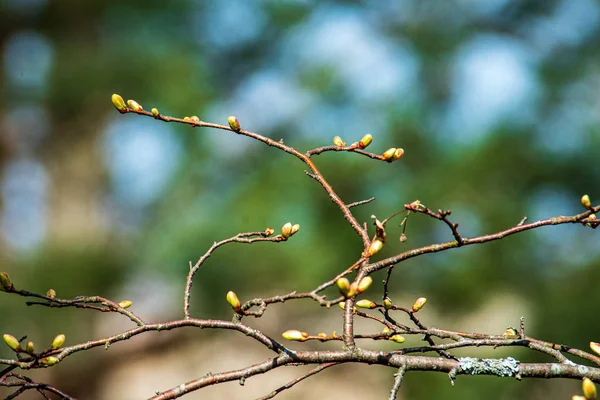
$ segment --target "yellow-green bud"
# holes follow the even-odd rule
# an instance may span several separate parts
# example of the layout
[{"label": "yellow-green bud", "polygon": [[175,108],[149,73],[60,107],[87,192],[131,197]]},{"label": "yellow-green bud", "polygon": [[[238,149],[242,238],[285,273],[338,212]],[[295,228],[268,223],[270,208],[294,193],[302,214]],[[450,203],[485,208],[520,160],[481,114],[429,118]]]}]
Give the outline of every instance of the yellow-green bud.
[{"label": "yellow-green bud", "polygon": [[397,343],[401,343],[405,342],[405,338],[402,336],[398,334],[395,334],[388,339]]},{"label": "yellow-green bud", "polygon": [[334,145],[342,147],[347,145],[346,144],[345,141],[344,143],[340,136],[335,136],[333,139],[333,141]]},{"label": "yellow-green bud", "polygon": [[51,356],[50,357],[46,357],[40,360],[40,364],[47,366],[51,366],[56,364],[58,362],[58,358]]},{"label": "yellow-green bud", "polygon": [[369,276],[365,276],[367,277],[362,278],[358,284],[358,293],[361,293],[365,291],[369,288],[373,281],[373,279]]},{"label": "yellow-green bud", "polygon": [[356,306],[360,308],[373,309],[377,307],[376,303],[373,302],[367,299],[363,299],[356,302]]},{"label": "yellow-green bud", "polygon": [[298,232],[300,228],[300,225],[298,224],[294,224],[292,227],[290,236],[291,236]]},{"label": "yellow-green bud", "polygon": [[30,354],[34,353],[35,350],[33,342],[29,341],[26,346],[26,347],[25,351]]},{"label": "yellow-green bud", "polygon": [[241,309],[241,304],[237,296],[234,291],[229,291],[226,296],[227,301],[231,306],[235,312],[239,312]]},{"label": "yellow-green bud", "polygon": [[518,338],[518,333],[516,329],[511,327],[510,327],[508,328],[507,328],[503,335],[506,339],[513,339]]},{"label": "yellow-green bud", "polygon": [[[338,303],[339,307],[343,310],[345,310],[345,302],[342,302]],[[353,307],[353,312],[356,312],[357,310],[357,308],[355,307]]]},{"label": "yellow-green bud", "polygon": [[52,344],[51,346],[53,350],[55,350],[61,347],[64,343],[66,338],[64,334],[59,334],[53,339]]},{"label": "yellow-green bud", "polygon": [[5,291],[13,290],[14,286],[9,276],[6,272],[0,272],[0,288]]},{"label": "yellow-green bud", "polygon": [[230,127],[233,131],[238,132],[242,129],[238,120],[235,116],[229,116],[228,119],[228,123]]},{"label": "yellow-green bud", "polygon": [[372,256],[381,250],[383,246],[383,241],[378,238],[376,238],[371,244],[367,252],[368,257],[370,257]]},{"label": "yellow-green bud", "polygon": [[55,298],[56,296],[56,291],[53,289],[49,289],[46,294],[48,297]]},{"label": "yellow-green bud", "polygon": [[265,232],[266,236],[271,236],[274,232],[275,230],[273,228],[269,227],[270,228],[266,228],[264,232]]},{"label": "yellow-green bud", "polygon": [[194,123],[199,123],[201,122],[198,116],[194,115],[190,117],[191,121],[196,122]]},{"label": "yellow-green bud", "polygon": [[127,101],[127,103],[131,109],[132,109],[135,111],[142,111],[143,109],[143,107],[138,103],[134,100],[131,100],[131,99]]},{"label": "yellow-green bud", "polygon": [[3,338],[5,342],[8,346],[9,347],[16,352],[20,352],[23,350],[22,349],[18,340],[13,336],[8,334],[3,334]]},{"label": "yellow-green bud", "polygon": [[111,98],[112,102],[112,103],[117,110],[122,113],[126,111],[127,109],[124,99],[119,95],[117,94],[113,94]]},{"label": "yellow-green bud", "polygon": [[336,282],[339,289],[342,295],[346,296],[348,293],[350,289],[350,283],[348,279],[344,277],[340,278],[336,281]]},{"label": "yellow-green bud", "polygon": [[152,108],[151,111],[152,115],[156,118],[159,117],[160,114],[158,109],[156,108]]},{"label": "yellow-green bud", "polygon": [[[588,216],[587,219],[592,220],[597,220],[597,216],[594,214],[592,214]],[[584,225],[591,227],[592,227],[592,223],[589,222]]]},{"label": "yellow-green bud", "polygon": [[423,297],[419,297],[414,303],[412,307],[412,311],[415,312],[419,311],[425,304],[427,300],[427,299]]},{"label": "yellow-green bud", "polygon": [[382,160],[390,162],[393,161],[393,157],[394,157],[397,150],[396,148],[391,148],[387,150],[382,154]]},{"label": "yellow-green bud", "polygon": [[350,284],[350,288],[348,292],[345,296],[348,298],[351,298],[355,296],[359,293],[358,289],[358,285],[356,282],[352,282],[354,283]]},{"label": "yellow-green bud", "polygon": [[591,202],[589,197],[590,196],[586,194],[581,197],[581,203],[585,208],[589,209],[591,206]]},{"label": "yellow-green bud", "polygon": [[573,395],[571,400],[585,400],[587,399],[583,396],[577,395]]},{"label": "yellow-green bud", "polygon": [[286,239],[288,238],[292,235],[292,231],[293,227],[291,223],[289,221],[282,226],[281,235]]},{"label": "yellow-green bud", "polygon": [[325,339],[329,336],[325,333],[321,332],[317,334],[318,337],[322,339]]},{"label": "yellow-green bud", "polygon": [[182,119],[186,122],[191,122],[191,118],[188,116],[186,116]]},{"label": "yellow-green bud", "polygon": [[403,156],[404,152],[405,151],[401,148],[397,148],[392,158],[392,161],[394,161],[398,160]]},{"label": "yellow-green bud", "polygon": [[590,342],[590,346],[591,350],[593,350],[596,354],[600,356],[600,343],[594,342]]},{"label": "yellow-green bud", "polygon": [[392,331],[391,330],[389,327],[385,326],[382,331],[383,334],[388,334]]},{"label": "yellow-green bud", "polygon": [[282,332],[282,337],[286,339],[286,340],[295,341],[301,341],[301,342],[305,341],[307,336],[309,335],[304,332],[301,332],[297,330],[288,330],[283,333]]},{"label": "yellow-green bud", "polygon": [[363,136],[363,137],[359,142],[359,147],[362,149],[364,149],[372,143],[373,138],[371,134],[367,134]]},{"label": "yellow-green bud", "polygon": [[132,305],[132,301],[126,300],[125,300],[118,303],[119,306],[125,309],[130,307]]},{"label": "yellow-green bud", "polygon": [[586,377],[586,378],[583,379],[582,385],[583,393],[586,399],[587,400],[595,400],[597,397],[597,393],[595,385],[590,379]]},{"label": "yellow-green bud", "polygon": [[389,310],[392,306],[393,304],[390,298],[388,297],[386,297],[383,301],[384,308],[387,310]]}]

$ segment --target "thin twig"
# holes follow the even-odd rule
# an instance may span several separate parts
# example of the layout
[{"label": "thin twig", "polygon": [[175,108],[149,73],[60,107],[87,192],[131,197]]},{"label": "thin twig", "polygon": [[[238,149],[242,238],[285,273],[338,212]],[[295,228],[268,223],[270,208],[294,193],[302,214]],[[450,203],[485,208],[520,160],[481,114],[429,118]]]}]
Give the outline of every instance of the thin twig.
[{"label": "thin twig", "polygon": [[296,384],[313,375],[317,374],[325,369],[338,364],[339,363],[333,362],[322,364],[305,374],[295,379],[276,389],[272,392],[265,396],[261,397],[256,400],[266,400],[274,398],[279,393],[292,387]]},{"label": "thin twig", "polygon": [[394,375],[395,378],[393,388],[392,386],[391,392],[389,398],[391,400],[395,400],[397,397],[397,395],[401,385],[403,377],[407,369],[403,366],[398,369],[398,370]]}]

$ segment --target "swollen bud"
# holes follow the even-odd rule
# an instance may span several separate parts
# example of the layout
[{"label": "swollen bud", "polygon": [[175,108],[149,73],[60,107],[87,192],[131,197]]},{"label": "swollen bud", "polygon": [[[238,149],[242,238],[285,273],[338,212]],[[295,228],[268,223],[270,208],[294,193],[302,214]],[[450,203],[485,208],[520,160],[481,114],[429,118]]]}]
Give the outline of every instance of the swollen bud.
[{"label": "swollen bud", "polygon": [[53,289],[49,289],[46,294],[47,296],[51,298],[55,298],[56,296],[56,291]]},{"label": "swollen bud", "polygon": [[348,293],[350,289],[350,284],[348,279],[344,277],[340,278],[336,281],[336,282],[339,289],[342,295],[347,296]]},{"label": "swollen bud", "polygon": [[226,296],[226,298],[228,302],[231,306],[235,312],[239,312],[241,309],[241,304],[237,296],[233,291],[229,291]]},{"label": "swollen bud", "polygon": [[5,291],[13,290],[14,286],[9,276],[6,272],[0,272],[0,288]]},{"label": "swollen bud", "polygon": [[132,109],[135,111],[142,111],[143,109],[143,107],[138,103],[134,100],[131,100],[131,99],[127,101],[127,103],[131,109]]},{"label": "swollen bud", "polygon": [[290,236],[291,236],[298,232],[300,228],[300,225],[298,224],[294,224],[292,227]]},{"label": "swollen bud", "polygon": [[382,160],[390,162],[392,162],[397,150],[396,148],[391,148],[387,150],[382,154]]},{"label": "swollen bud", "polygon": [[40,364],[47,366],[51,366],[56,364],[58,362],[58,358],[51,356],[50,357],[46,357],[40,360]]},{"label": "swollen bud", "polygon": [[402,336],[398,334],[395,334],[388,339],[397,343],[401,343],[405,342],[405,338]]},{"label": "swollen bud", "polygon": [[414,303],[412,307],[412,311],[414,312],[418,312],[425,304],[427,300],[427,299],[423,297],[419,297]]},{"label": "swollen bud", "polygon": [[392,161],[394,161],[398,160],[403,156],[404,152],[405,151],[401,148],[397,148],[392,158]]},{"label": "swollen bud", "polygon": [[322,339],[325,339],[329,336],[325,333],[321,332],[317,334],[318,337]]},{"label": "swollen bud", "polygon": [[400,242],[403,243],[407,241],[407,237],[403,232],[400,237]]},{"label": "swollen bud", "polygon": [[590,342],[590,346],[591,350],[593,350],[596,354],[600,356],[600,343],[592,342]]},{"label": "swollen bud", "polygon": [[21,352],[22,350],[19,342],[14,336],[7,334],[3,334],[3,338],[5,342],[8,346],[9,347],[16,352]]},{"label": "swollen bud", "polygon": [[344,147],[342,146],[346,146],[346,143],[342,140],[340,136],[335,136],[333,139],[333,141],[334,145]]},{"label": "swollen bud", "polygon": [[228,123],[230,127],[233,131],[238,132],[241,130],[241,127],[237,117],[233,116],[229,116],[228,119]]},{"label": "swollen bud", "polygon": [[152,108],[151,111],[152,115],[156,118],[159,117],[160,114],[158,109],[156,108]]},{"label": "swollen bud", "polygon": [[55,350],[61,347],[64,343],[66,338],[64,334],[59,334],[53,339],[52,344],[51,346],[53,350]]},{"label": "swollen bud", "polygon": [[304,332],[301,332],[297,330],[288,330],[283,333],[282,332],[282,337],[287,340],[294,341],[301,341],[301,342],[305,341],[308,336],[308,334]]},{"label": "swollen bud", "polygon": [[367,277],[362,278],[358,284],[358,293],[361,293],[365,291],[369,288],[373,281],[371,277],[369,276],[365,276]]},{"label": "swollen bud", "polygon": [[125,309],[130,307],[132,305],[132,301],[126,300],[125,300],[118,303],[119,306]]},{"label": "swollen bud", "polygon": [[264,232],[265,232],[266,236],[270,236],[274,233],[274,229],[270,227],[268,228],[266,228]]},{"label": "swollen bud", "polygon": [[587,399],[583,396],[577,395],[573,395],[571,400],[585,400]]},{"label": "swollen bud", "polygon": [[367,299],[364,299],[360,300],[355,303],[357,307],[361,308],[372,309],[376,308],[378,306],[374,302]]},{"label": "swollen bud", "polygon": [[386,297],[383,301],[384,308],[387,310],[389,310],[392,306],[393,304],[390,298],[388,297]]},{"label": "swollen bud", "polygon": [[584,378],[582,383],[583,393],[586,399],[587,400],[595,400],[597,397],[597,393],[595,385],[588,377]]},{"label": "swollen bud", "polygon": [[345,298],[351,298],[355,296],[359,293],[358,286],[359,285],[355,282],[354,281],[351,285],[350,283],[350,288],[348,292],[345,296],[347,297]]},{"label": "swollen bud", "polygon": [[518,333],[516,329],[512,327],[508,327],[504,333],[503,336],[507,339],[513,339],[518,338]]},{"label": "swollen bud", "polygon": [[195,123],[199,123],[201,122],[198,116],[193,115],[193,116],[190,117],[190,120]]},{"label": "swollen bud", "polygon": [[581,197],[581,204],[587,209],[589,209],[591,206],[591,202],[589,197],[590,196],[586,194]]},{"label": "swollen bud", "polygon": [[372,143],[373,138],[371,134],[366,134],[359,142],[359,147],[362,149],[364,149]]},{"label": "swollen bud", "polygon": [[33,342],[32,343],[31,341],[27,343],[25,351],[30,354],[34,353],[35,350]]},{"label": "swollen bud", "polygon": [[126,107],[124,99],[119,95],[117,94],[113,94],[111,98],[112,102],[112,103],[117,110],[122,113],[126,111],[127,107]]},{"label": "swollen bud", "polygon": [[282,226],[282,236],[286,239],[290,237],[296,233],[300,229],[300,225],[298,224],[293,225],[289,222],[288,222]]},{"label": "swollen bud", "polygon": [[370,257],[380,251],[383,246],[383,241],[378,238],[376,238],[371,244],[367,252],[368,257]]}]

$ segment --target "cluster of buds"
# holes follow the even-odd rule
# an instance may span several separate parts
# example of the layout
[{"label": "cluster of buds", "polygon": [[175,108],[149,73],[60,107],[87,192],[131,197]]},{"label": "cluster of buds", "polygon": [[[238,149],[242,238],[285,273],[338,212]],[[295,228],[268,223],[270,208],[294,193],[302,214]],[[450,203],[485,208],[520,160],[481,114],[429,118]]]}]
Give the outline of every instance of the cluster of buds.
[{"label": "cluster of buds", "polygon": [[[589,197],[590,196],[586,194],[581,197],[581,203],[586,209],[591,210],[592,208],[591,201]],[[597,220],[597,216],[594,214],[592,214],[587,217],[588,220]],[[596,228],[598,226],[596,225],[594,226],[593,224],[588,222],[588,223],[584,224],[587,226]]]},{"label": "cluster of buds", "polygon": [[237,313],[241,313],[241,303],[238,298],[234,291],[229,291],[226,296],[227,301],[231,306],[233,310]]},{"label": "cluster of buds", "polygon": [[595,385],[588,377],[584,378],[582,384],[583,396],[576,395],[572,396],[572,400],[593,400],[597,399],[597,391]]},{"label": "cluster of buds", "polygon": [[300,224],[295,224],[293,225],[289,222],[288,222],[282,226],[281,234],[284,239],[287,239],[297,233],[300,228]]},{"label": "cluster of buds", "polygon": [[287,340],[294,341],[299,341],[301,342],[306,341],[309,336],[310,335],[306,332],[302,332],[297,330],[288,330],[282,333],[282,337]]},{"label": "cluster of buds", "polygon": [[[370,276],[363,277],[358,283],[354,282],[351,285],[347,278],[343,277],[338,279],[336,282],[341,294],[346,298],[351,298],[365,291],[369,288],[373,281]],[[366,308],[375,308],[373,307],[363,307]]]},{"label": "cluster of buds", "polygon": [[404,152],[405,151],[401,148],[390,148],[384,152],[381,156],[381,159],[388,162],[392,162],[398,160],[403,156]]}]

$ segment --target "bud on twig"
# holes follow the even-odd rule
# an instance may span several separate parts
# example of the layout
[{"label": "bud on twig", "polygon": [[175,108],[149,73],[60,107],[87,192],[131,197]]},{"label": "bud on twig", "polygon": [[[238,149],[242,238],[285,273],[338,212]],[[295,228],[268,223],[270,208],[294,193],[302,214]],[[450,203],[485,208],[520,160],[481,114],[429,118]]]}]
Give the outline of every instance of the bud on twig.
[{"label": "bud on twig", "polygon": [[9,347],[16,352],[20,352],[23,350],[22,349],[18,340],[13,336],[8,334],[3,334],[3,339],[8,346]]},{"label": "bud on twig", "polygon": [[241,127],[237,117],[233,116],[229,116],[228,119],[228,123],[230,127],[233,131],[238,132],[241,130]]},{"label": "bud on twig", "polygon": [[117,94],[113,94],[111,98],[112,102],[112,103],[117,110],[122,113],[126,111],[127,109],[125,102],[121,96]]},{"label": "bud on twig", "polygon": [[347,294],[346,293],[346,298],[351,298],[355,296],[359,293],[358,289],[358,285],[356,282],[352,282],[354,283],[350,284],[350,288]]},{"label": "bud on twig", "polygon": [[125,300],[118,303],[119,306],[125,309],[130,307],[132,305],[132,301],[126,300]]},{"label": "bud on twig", "polygon": [[56,291],[53,289],[49,289],[46,294],[48,297],[55,298],[56,296]]},{"label": "bud on twig", "polygon": [[51,366],[56,364],[58,361],[59,360],[55,357],[51,356],[50,357],[46,357],[40,360],[40,364],[47,366]]},{"label": "bud on twig", "polygon": [[346,144],[345,141],[344,143],[340,136],[335,136],[333,139],[333,141],[334,145],[342,147],[347,145]]},{"label": "bud on twig", "polygon": [[127,101],[127,103],[131,109],[132,109],[135,111],[142,111],[143,109],[143,107],[138,103],[134,100],[131,99]]},{"label": "bud on twig", "polygon": [[389,310],[392,306],[393,304],[390,298],[388,297],[386,297],[383,301],[384,308],[387,310]]},{"label": "bud on twig", "polygon": [[0,288],[5,291],[13,290],[14,286],[9,276],[6,272],[0,272]]},{"label": "bud on twig", "polygon": [[373,281],[371,277],[369,276],[365,276],[367,277],[362,278],[358,284],[358,293],[361,293],[365,291],[369,288]]},{"label": "bud on twig", "polygon": [[367,134],[363,136],[363,137],[359,142],[359,147],[362,149],[364,149],[372,143],[373,138],[371,134]]},{"label": "bud on twig", "polygon": [[298,224],[293,225],[289,222],[288,222],[282,226],[282,236],[286,239],[294,235],[300,229],[300,225]]},{"label": "bud on twig", "polygon": [[575,395],[573,395],[571,400],[585,400],[587,399],[583,396]]},{"label": "bud on twig", "polygon": [[586,378],[583,379],[582,385],[583,393],[586,399],[587,400],[595,400],[597,397],[597,393],[595,385],[590,379],[586,377]]},{"label": "bud on twig", "polygon": [[265,232],[266,236],[271,236],[274,232],[275,230],[273,228],[269,227],[270,228],[266,228],[264,232]]},{"label": "bud on twig", "polygon": [[391,148],[387,150],[382,154],[382,160],[390,162],[393,161],[393,157],[395,156],[397,149],[395,148]]},{"label": "bud on twig", "polygon": [[591,206],[591,202],[589,197],[590,196],[586,194],[581,197],[581,204],[587,209],[589,209]]},{"label": "bud on twig", "polygon": [[423,297],[419,297],[414,303],[412,307],[412,311],[414,312],[418,312],[425,304],[427,300],[427,299]]},{"label": "bud on twig", "polygon": [[55,350],[61,347],[64,343],[66,338],[64,334],[59,334],[53,339],[52,344],[51,346],[53,350]]},{"label": "bud on twig", "polygon": [[156,108],[152,108],[151,111],[152,115],[156,118],[159,117],[160,114],[158,109]]},{"label": "bud on twig", "polygon": [[377,307],[376,303],[367,299],[363,299],[356,302],[356,306],[360,308],[373,309]]},{"label": "bud on twig", "polygon": [[380,251],[383,246],[383,242],[381,239],[377,238],[371,243],[371,244],[367,252],[368,257],[370,257],[377,253],[379,251]]},{"label": "bud on twig", "polygon": [[395,334],[388,339],[397,343],[403,343],[405,342],[405,338],[402,336],[398,334]]},{"label": "bud on twig", "polygon": [[29,354],[31,354],[35,352],[35,350],[33,342],[29,341],[26,346],[26,347],[25,351]]},{"label": "bud on twig", "polygon": [[308,334],[304,332],[301,332],[297,330],[288,330],[283,333],[282,332],[282,337],[286,339],[286,340],[295,341],[301,341],[301,342],[305,341],[308,336]]},{"label": "bud on twig", "polygon": [[336,281],[336,282],[339,289],[342,295],[347,296],[348,293],[350,289],[350,284],[348,279],[344,277],[340,278]]},{"label": "bud on twig", "polygon": [[403,155],[404,154],[404,150],[401,148],[397,148],[392,158],[392,161],[396,161],[400,159]]},{"label": "bud on twig", "polygon": [[600,356],[600,343],[592,342],[590,342],[590,346],[591,350],[593,350],[596,354]]},{"label": "bud on twig", "polygon": [[233,291],[229,291],[226,296],[226,298],[229,304],[230,304],[234,311],[239,313],[241,310],[241,304],[237,296]]}]

